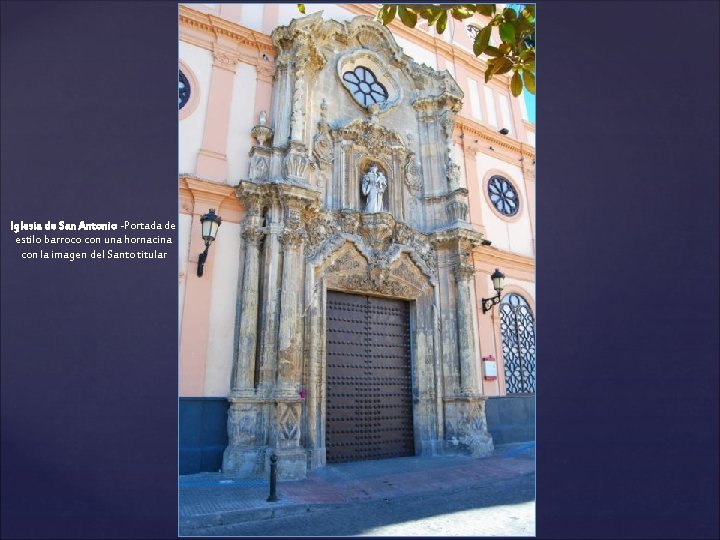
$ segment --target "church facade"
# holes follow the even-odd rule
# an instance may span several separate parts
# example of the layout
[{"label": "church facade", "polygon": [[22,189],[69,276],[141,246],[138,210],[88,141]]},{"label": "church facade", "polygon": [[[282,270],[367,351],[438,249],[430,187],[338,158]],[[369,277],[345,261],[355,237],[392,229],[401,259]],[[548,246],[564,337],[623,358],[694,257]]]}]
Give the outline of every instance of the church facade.
[{"label": "church facade", "polygon": [[[300,16],[295,5],[196,5],[180,6],[179,91],[180,125],[180,473],[216,470],[247,478],[266,474],[270,454],[277,454],[280,479],[303,479],[308,469],[335,462],[459,452],[481,457],[494,451],[487,410],[488,399],[534,395],[534,127],[523,118],[522,103],[510,97],[508,79],[501,77],[484,85],[483,63],[466,50],[470,38],[458,21],[450,38],[377,23],[372,5],[317,6]],[[198,255],[203,249],[199,218],[213,208],[223,220],[200,278],[196,274]],[[498,267],[507,277],[500,304],[486,312],[481,300],[495,295],[489,275]]]}]

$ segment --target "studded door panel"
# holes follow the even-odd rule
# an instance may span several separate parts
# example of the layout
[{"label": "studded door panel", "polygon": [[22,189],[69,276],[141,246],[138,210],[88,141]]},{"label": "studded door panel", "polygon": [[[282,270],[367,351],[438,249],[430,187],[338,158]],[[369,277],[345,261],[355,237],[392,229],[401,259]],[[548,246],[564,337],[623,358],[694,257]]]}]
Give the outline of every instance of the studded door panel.
[{"label": "studded door panel", "polygon": [[414,455],[411,395],[409,309],[408,302],[327,291],[327,359],[326,462],[331,463]]}]

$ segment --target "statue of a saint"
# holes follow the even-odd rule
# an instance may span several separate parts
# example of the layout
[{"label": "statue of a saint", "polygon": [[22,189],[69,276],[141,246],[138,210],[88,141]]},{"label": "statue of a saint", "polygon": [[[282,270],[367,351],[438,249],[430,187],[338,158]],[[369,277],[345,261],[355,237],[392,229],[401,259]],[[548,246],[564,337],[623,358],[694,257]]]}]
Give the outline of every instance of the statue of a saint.
[{"label": "statue of a saint", "polygon": [[365,213],[371,213],[382,212],[383,195],[387,185],[387,180],[383,173],[379,171],[377,166],[374,162],[370,167],[370,170],[362,177],[362,192],[366,197]]}]

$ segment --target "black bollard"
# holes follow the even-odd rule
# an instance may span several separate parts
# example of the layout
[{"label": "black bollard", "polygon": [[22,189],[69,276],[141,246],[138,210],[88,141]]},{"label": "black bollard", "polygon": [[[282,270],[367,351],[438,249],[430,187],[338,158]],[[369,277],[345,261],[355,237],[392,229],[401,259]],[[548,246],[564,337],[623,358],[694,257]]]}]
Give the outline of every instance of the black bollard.
[{"label": "black bollard", "polygon": [[278,500],[276,492],[277,470],[277,463],[278,459],[276,455],[273,453],[270,458],[270,491],[268,499],[267,497],[267,502],[277,502]]}]

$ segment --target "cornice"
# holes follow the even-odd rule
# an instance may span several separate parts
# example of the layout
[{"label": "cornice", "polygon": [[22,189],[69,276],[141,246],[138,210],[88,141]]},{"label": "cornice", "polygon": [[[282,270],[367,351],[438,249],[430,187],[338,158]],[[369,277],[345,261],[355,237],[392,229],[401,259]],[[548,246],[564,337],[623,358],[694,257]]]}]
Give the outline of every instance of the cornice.
[{"label": "cornice", "polygon": [[463,116],[458,115],[456,118],[456,130],[460,131],[464,139],[477,138],[489,143],[494,147],[497,147],[513,153],[517,156],[516,162],[521,158],[535,161],[535,148],[528,144],[523,143],[507,136],[502,135],[478,122]]},{"label": "cornice", "polygon": [[[246,27],[226,20],[220,17],[193,9],[185,5],[179,5],[179,22],[181,29],[181,39],[185,39],[191,43],[210,48],[212,42],[222,39],[228,39],[241,45],[255,49],[259,52],[275,57],[275,49],[269,36]],[[200,44],[189,36],[183,36],[182,29],[184,27],[198,31],[214,38],[205,43]]]},{"label": "cornice", "polygon": [[197,196],[222,199],[228,197],[233,197],[236,189],[231,185],[217,183],[209,180],[190,175],[180,175],[179,180],[179,188],[189,190],[195,199]]},{"label": "cornice", "polygon": [[489,246],[480,246],[474,249],[475,260],[475,264],[485,264],[488,266],[494,266],[531,273],[535,273],[535,259],[525,256],[508,252]]}]

